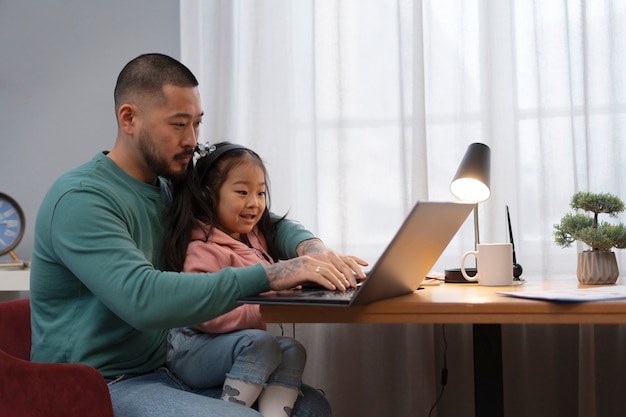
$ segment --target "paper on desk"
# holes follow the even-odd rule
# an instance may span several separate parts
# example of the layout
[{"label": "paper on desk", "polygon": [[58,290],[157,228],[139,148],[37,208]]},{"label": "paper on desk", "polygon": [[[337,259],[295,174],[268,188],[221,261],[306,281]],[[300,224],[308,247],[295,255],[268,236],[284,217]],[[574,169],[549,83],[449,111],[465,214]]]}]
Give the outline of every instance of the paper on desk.
[{"label": "paper on desk", "polygon": [[497,293],[507,296],[522,298],[543,300],[561,302],[577,302],[600,301],[622,299],[626,299],[626,285],[612,285],[593,288],[559,289],[547,290],[538,290],[502,292]]}]

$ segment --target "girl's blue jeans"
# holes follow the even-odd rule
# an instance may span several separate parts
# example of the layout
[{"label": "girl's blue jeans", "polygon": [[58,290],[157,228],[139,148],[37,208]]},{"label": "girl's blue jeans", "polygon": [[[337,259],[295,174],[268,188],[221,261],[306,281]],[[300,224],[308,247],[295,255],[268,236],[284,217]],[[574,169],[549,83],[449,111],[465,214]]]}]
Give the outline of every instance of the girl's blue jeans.
[{"label": "girl's blue jeans", "polygon": [[168,336],[167,366],[176,376],[188,386],[199,389],[220,386],[224,383],[226,377],[262,385],[275,384],[299,390],[306,361],[306,351],[302,344],[293,338],[277,337],[266,331],[254,329],[246,329],[223,334],[208,334],[189,327],[171,329]]}]

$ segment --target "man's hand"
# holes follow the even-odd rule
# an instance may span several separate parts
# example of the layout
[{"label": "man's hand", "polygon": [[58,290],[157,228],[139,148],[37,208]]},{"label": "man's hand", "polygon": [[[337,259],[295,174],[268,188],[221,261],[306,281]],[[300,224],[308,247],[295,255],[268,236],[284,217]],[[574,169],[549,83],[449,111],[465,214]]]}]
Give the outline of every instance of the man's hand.
[{"label": "man's hand", "polygon": [[307,255],[275,263],[265,267],[270,287],[273,290],[282,290],[294,288],[304,282],[312,282],[320,285],[330,290],[335,290],[344,291],[349,286],[341,272],[331,264],[317,259]]},{"label": "man's hand", "polygon": [[298,246],[296,250],[299,256],[307,255],[316,259],[334,266],[344,277],[343,282],[347,287],[356,287],[357,283],[357,278],[362,279],[366,278],[361,266],[368,266],[367,262],[357,257],[338,254],[324,245],[322,241],[318,239],[311,239],[301,242]]}]

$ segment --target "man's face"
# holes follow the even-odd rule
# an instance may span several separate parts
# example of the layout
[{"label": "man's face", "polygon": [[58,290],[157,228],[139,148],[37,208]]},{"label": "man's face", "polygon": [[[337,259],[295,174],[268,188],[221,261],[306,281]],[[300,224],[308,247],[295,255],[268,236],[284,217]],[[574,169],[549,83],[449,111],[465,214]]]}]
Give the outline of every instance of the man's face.
[{"label": "man's face", "polygon": [[138,149],[147,170],[152,174],[172,178],[184,178],[196,144],[203,113],[201,107],[199,93],[197,88],[178,87],[166,84],[163,88],[165,101],[157,103],[151,103],[143,107],[143,114],[142,123],[137,135]]}]

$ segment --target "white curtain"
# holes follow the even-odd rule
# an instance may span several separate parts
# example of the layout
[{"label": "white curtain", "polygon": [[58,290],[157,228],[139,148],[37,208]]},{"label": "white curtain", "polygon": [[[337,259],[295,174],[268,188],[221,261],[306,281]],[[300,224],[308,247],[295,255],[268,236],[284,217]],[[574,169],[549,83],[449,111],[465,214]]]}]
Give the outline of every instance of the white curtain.
[{"label": "white curtain", "polygon": [[[575,191],[611,192],[626,199],[626,1],[386,0],[181,0],[181,58],[199,78],[205,114],[202,137],[212,140],[229,140],[251,146],[266,159],[272,182],[272,210],[303,222],[331,247],[374,262],[416,199],[452,200],[448,186],[469,143],[484,142],[492,148],[491,198],[479,207],[481,241],[506,242],[505,205],[510,208],[518,260],[528,281],[568,276],[575,282],[576,252],[582,248],[561,249],[553,243],[553,226],[569,209],[569,199]],[[447,389],[433,416],[473,416],[471,326],[409,325],[296,325],[296,336],[307,344],[310,356],[305,381],[325,389],[337,416],[426,415],[436,399],[446,331],[450,374]],[[503,326],[506,416],[611,416],[626,408],[626,391],[619,377],[626,371],[620,352],[626,336],[621,326]],[[473,246],[473,225],[466,224],[434,267],[438,270],[458,266],[461,254]],[[626,270],[624,251],[617,252],[618,262]]]}]

